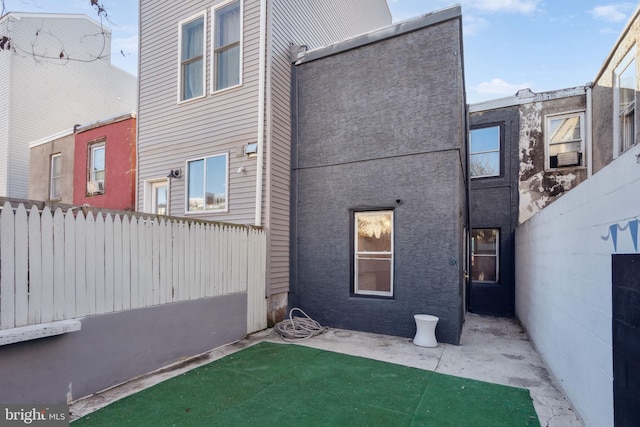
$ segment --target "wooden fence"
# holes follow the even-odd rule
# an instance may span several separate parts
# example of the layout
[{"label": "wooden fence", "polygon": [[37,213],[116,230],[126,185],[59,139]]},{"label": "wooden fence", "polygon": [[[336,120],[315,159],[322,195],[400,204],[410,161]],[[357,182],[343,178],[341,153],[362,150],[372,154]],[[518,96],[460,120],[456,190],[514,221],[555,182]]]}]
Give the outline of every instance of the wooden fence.
[{"label": "wooden fence", "polygon": [[85,213],[81,210],[68,210],[31,207],[28,211],[22,203],[15,209],[6,201],[0,214],[0,329],[5,329],[208,297],[246,292],[248,297],[248,333],[266,328],[265,278],[266,274],[266,238],[263,228],[173,218],[149,217],[122,213]]}]

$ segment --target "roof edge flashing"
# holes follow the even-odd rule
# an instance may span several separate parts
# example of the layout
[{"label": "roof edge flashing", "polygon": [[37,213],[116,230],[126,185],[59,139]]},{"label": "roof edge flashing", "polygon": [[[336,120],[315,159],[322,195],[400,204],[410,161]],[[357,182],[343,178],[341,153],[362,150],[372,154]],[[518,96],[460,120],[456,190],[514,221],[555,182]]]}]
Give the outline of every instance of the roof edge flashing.
[{"label": "roof edge flashing", "polygon": [[296,60],[293,64],[298,65],[341,53],[364,46],[422,29],[454,19],[462,18],[461,5],[456,5],[413,18],[341,41],[335,43],[327,46],[311,50],[305,52],[303,56]]}]

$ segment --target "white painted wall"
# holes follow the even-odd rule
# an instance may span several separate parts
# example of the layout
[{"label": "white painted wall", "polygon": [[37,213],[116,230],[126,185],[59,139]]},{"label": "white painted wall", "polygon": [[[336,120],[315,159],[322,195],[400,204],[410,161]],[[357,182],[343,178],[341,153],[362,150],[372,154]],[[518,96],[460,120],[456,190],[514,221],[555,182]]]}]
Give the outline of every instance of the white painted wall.
[{"label": "white painted wall", "polygon": [[[627,224],[640,218],[640,199],[636,196],[640,183],[640,165],[636,156],[640,154],[640,146],[634,146],[603,169],[518,227],[516,231],[516,313],[543,359],[587,425],[600,427],[613,426],[612,300],[611,257],[612,253],[637,253]],[[617,247],[613,244],[612,229],[617,233]]]}]

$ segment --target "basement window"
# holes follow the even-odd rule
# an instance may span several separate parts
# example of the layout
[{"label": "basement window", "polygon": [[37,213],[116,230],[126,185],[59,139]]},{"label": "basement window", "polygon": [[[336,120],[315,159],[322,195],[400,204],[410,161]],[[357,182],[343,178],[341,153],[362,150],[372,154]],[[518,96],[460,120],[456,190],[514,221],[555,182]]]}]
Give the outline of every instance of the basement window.
[{"label": "basement window", "polygon": [[584,126],[584,112],[574,112],[572,113],[559,115],[547,116],[545,124],[546,129],[545,134],[546,150],[547,154],[546,159],[546,169],[553,169],[566,167],[583,166],[584,140],[583,132]]}]

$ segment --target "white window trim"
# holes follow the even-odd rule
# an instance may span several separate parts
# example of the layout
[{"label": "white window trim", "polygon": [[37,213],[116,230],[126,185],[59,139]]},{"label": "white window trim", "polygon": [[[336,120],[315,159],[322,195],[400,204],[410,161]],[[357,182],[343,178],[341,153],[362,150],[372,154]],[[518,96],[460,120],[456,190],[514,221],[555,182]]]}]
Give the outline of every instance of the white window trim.
[{"label": "white window trim", "polygon": [[[613,153],[613,159],[617,158],[623,152],[620,148],[621,143],[620,132],[620,99],[619,80],[620,76],[636,58],[636,46],[633,45],[619,64],[615,69],[613,73]],[[634,134],[634,141],[631,146],[636,144],[636,137]],[[634,121],[637,116],[637,111],[634,111]],[[638,91],[637,82],[636,83],[636,92]],[[636,81],[637,79],[637,69],[636,71]]]},{"label": "white window trim", "polygon": [[[496,125],[491,124],[486,126],[482,125],[469,130],[469,158],[470,160],[472,155],[479,154],[493,153],[498,152],[499,156],[499,168],[497,173],[495,174],[479,175],[471,176],[471,171],[469,171],[469,175],[471,179],[485,178],[494,177],[501,177],[502,165],[502,126],[498,124]],[[499,145],[497,150],[489,150],[485,151],[471,152],[471,131],[492,128],[496,127],[498,128],[499,136]]]},{"label": "white window trim", "polygon": [[[184,187],[185,193],[185,202],[184,209],[185,215],[199,215],[211,213],[224,213],[229,212],[229,160],[230,156],[228,151],[221,153],[202,157],[198,157],[186,160],[184,170],[186,170]],[[200,160],[206,160],[207,158],[225,156],[226,163],[225,164],[226,169],[225,180],[225,199],[226,201],[224,209],[216,209],[196,211],[189,211],[189,190],[188,186],[189,174],[189,163]],[[205,175],[204,180],[206,183],[206,161],[205,164]]]},{"label": "white window trim", "polygon": [[[53,174],[54,170],[53,165],[54,159],[59,158],[59,162],[62,163],[62,153],[56,153],[52,155],[51,154],[50,158],[49,191],[49,200],[61,200],[61,194],[58,194],[58,197],[54,197],[53,192],[53,182],[54,178]],[[60,193],[60,182],[62,175],[62,170],[56,178],[58,183],[58,190]],[[60,163],[60,169],[62,166]]]},{"label": "white window trim", "polygon": [[[210,94],[217,94],[242,86],[243,82],[243,49],[244,45],[243,40],[244,33],[243,29],[244,23],[244,4],[243,0],[228,0],[212,7],[211,18],[212,21],[211,26],[210,51]],[[216,69],[215,64],[215,15],[217,10],[237,1],[239,1],[240,5],[240,26],[239,49],[239,57],[240,61],[239,68],[239,84],[231,86],[218,90],[215,89],[215,73]]]},{"label": "white window trim", "polygon": [[[394,295],[394,239],[395,229],[394,210],[373,210],[371,211],[355,211],[353,218],[354,237],[353,250],[353,258],[354,266],[353,270],[354,278],[354,287],[353,292],[357,295],[369,295],[391,297]],[[391,236],[390,261],[391,265],[390,278],[390,292],[358,290],[358,253],[364,253],[357,251],[358,234],[357,223],[357,219],[358,215],[377,214],[387,214],[387,213],[391,215]],[[377,254],[387,254],[387,252],[366,252],[374,255]]]},{"label": "white window trim", "polygon": [[[545,146],[545,170],[555,170],[569,168],[585,167],[586,163],[586,153],[585,149],[586,145],[586,133],[585,110],[575,110],[556,114],[545,115],[545,126],[544,130]],[[565,166],[557,168],[551,168],[550,163],[550,140],[551,136],[550,127],[550,121],[564,118],[573,117],[578,115],[580,118],[580,135],[581,139],[580,144],[580,152],[582,155],[581,164],[576,166]]]},{"label": "white window trim", "polygon": [[[488,228],[482,227],[480,228],[473,228],[471,231],[471,240],[473,240],[473,232],[476,230],[496,230],[496,248],[495,252],[496,264],[496,281],[488,280],[476,280],[472,279],[473,273],[470,278],[472,282],[477,283],[500,283],[500,246],[501,230],[498,228]],[[472,244],[471,253],[472,257],[494,257],[494,255],[480,254],[475,254],[473,245]]]},{"label": "white window trim", "polygon": [[[207,50],[206,46],[207,36],[206,38],[207,30],[207,12],[206,10],[189,17],[183,20],[178,23],[178,38],[177,79],[177,103],[180,104],[187,103],[195,100],[204,98],[207,94],[206,83],[206,67],[207,61],[206,54]],[[203,16],[203,24],[204,28],[203,35],[203,65],[202,82],[203,88],[202,95],[186,99],[182,99],[182,33],[183,35],[182,26],[199,18]]]},{"label": "white window trim", "polygon": [[143,213],[154,213],[152,209],[154,196],[153,191],[154,185],[157,184],[166,183],[167,187],[167,215],[170,215],[170,199],[171,181],[167,178],[155,178],[151,179],[144,180],[144,190]]},{"label": "white window trim", "polygon": [[[99,181],[106,182],[106,144],[103,140],[102,142],[98,142],[94,143],[89,146],[89,177],[88,181]],[[95,179],[95,172],[93,167],[94,165],[95,154],[94,154],[97,149],[104,149],[105,164],[103,170],[105,175],[103,180],[99,180]]]}]

